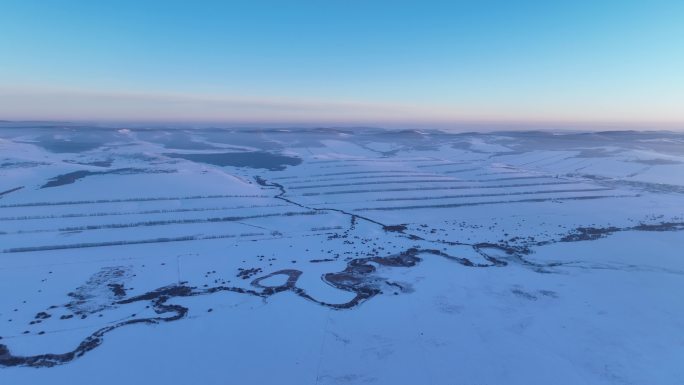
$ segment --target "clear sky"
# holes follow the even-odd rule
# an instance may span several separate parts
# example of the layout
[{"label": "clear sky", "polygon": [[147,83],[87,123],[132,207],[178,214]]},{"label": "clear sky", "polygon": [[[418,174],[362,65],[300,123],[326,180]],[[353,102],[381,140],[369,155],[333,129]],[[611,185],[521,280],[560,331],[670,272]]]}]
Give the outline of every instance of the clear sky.
[{"label": "clear sky", "polygon": [[576,0],[362,1],[358,0],[278,1],[136,1],[0,0],[0,119],[41,119],[149,121],[259,122],[331,124],[416,125],[448,125],[455,122],[569,122],[675,124],[684,123],[684,0]]}]

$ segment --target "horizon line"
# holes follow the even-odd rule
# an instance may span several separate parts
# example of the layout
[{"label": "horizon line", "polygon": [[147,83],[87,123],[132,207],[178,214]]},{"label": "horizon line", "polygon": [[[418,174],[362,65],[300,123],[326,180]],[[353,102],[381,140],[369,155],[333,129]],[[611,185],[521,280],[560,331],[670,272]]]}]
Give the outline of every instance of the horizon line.
[{"label": "horizon line", "polygon": [[465,120],[449,122],[406,122],[402,123],[392,122],[361,123],[357,122],[315,122],[251,121],[238,121],[218,120],[212,121],[184,120],[142,119],[45,119],[5,119],[0,116],[0,124],[47,124],[72,126],[87,125],[93,125],[99,128],[143,128],[147,126],[154,128],[200,129],[205,128],[230,129],[366,129],[393,130],[427,130],[448,131],[453,130],[463,132],[471,131],[476,132],[488,131],[492,132],[501,131],[567,131],[586,132],[621,131],[646,132],[650,131],[677,132],[684,131],[684,122],[636,122],[614,121],[557,121],[517,120],[513,121],[493,120]]}]

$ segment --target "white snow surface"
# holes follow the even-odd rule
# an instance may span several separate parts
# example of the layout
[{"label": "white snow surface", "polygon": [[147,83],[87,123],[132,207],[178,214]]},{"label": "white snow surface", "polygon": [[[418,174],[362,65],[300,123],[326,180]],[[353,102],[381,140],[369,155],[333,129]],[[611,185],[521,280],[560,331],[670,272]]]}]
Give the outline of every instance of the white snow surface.
[{"label": "white snow surface", "polygon": [[569,384],[684,384],[684,134],[664,132],[565,133],[524,132],[455,134],[424,130],[336,129],[268,130],[103,128],[56,124],[30,126],[1,123],[0,140],[0,384],[297,384],[488,385]]}]

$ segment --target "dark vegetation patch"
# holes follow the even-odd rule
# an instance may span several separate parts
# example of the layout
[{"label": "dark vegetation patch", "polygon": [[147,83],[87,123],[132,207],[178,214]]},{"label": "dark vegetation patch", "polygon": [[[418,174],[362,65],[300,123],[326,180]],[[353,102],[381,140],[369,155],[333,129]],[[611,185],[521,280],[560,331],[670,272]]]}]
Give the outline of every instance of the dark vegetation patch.
[{"label": "dark vegetation patch", "polygon": [[311,231],[329,231],[336,230],[340,230],[343,228],[340,226],[325,226],[323,227],[315,227],[311,228]]},{"label": "dark vegetation patch", "polygon": [[385,211],[406,210],[417,209],[440,208],[450,208],[474,206],[519,203],[538,203],[551,201],[552,202],[558,201],[589,200],[610,198],[633,197],[635,195],[611,195],[609,196],[603,195],[601,196],[584,196],[566,197],[536,198],[516,200],[496,201],[459,203],[435,205],[396,206],[363,208],[355,209],[355,211]]},{"label": "dark vegetation patch", "polygon": [[123,297],[127,294],[126,293],[124,286],[122,283],[111,283],[107,285],[115,296],[119,297]]},{"label": "dark vegetation patch", "polygon": [[329,258],[325,258],[323,259],[313,259],[308,262],[313,263],[318,263],[331,262],[335,261],[335,259]]},{"label": "dark vegetation patch", "polygon": [[147,221],[128,223],[120,223],[93,225],[65,227],[54,229],[46,229],[22,231],[22,233],[26,233],[49,232],[53,231],[64,232],[85,231],[107,229],[160,226],[173,225],[186,225],[208,223],[212,223],[233,222],[251,219],[256,219],[272,217],[286,217],[312,215],[319,215],[322,213],[315,211],[300,212],[288,212],[264,214],[260,214],[248,216],[239,216],[219,217],[205,218],[187,219]]},{"label": "dark vegetation patch", "polygon": [[480,189],[506,188],[519,187],[541,186],[550,185],[555,185],[574,184],[577,182],[566,181],[561,182],[529,183],[501,185],[472,185],[464,186],[442,187],[403,188],[372,189],[358,190],[344,190],[309,193],[302,194],[302,196],[338,195],[366,193],[385,192],[423,191],[444,190]]},{"label": "dark vegetation patch", "polygon": [[257,274],[261,273],[263,269],[259,268],[252,268],[246,269],[240,268],[238,269],[239,271],[237,275],[236,275],[238,278],[245,279],[245,280],[250,278]]},{"label": "dark vegetation patch", "polygon": [[40,312],[35,315],[34,319],[39,320],[43,320],[51,318],[51,315],[46,312],[42,311],[44,312]]},{"label": "dark vegetation patch", "polygon": [[242,234],[205,235],[204,236],[196,235],[176,237],[165,237],[137,240],[128,240],[84,243],[53,245],[35,246],[11,248],[2,250],[2,253],[11,253],[28,252],[45,251],[71,249],[86,248],[103,247],[158,243],[196,241],[202,240],[225,239],[242,237],[263,236],[265,233],[244,233]]},{"label": "dark vegetation patch", "polygon": [[156,170],[132,168],[123,168],[109,171],[93,171],[81,170],[65,174],[59,175],[50,179],[47,183],[40,187],[42,188],[47,188],[56,187],[73,183],[80,179],[84,178],[88,176],[113,174],[120,175],[147,174],[174,173],[176,170]]},{"label": "dark vegetation patch", "polygon": [[584,189],[571,189],[549,190],[524,191],[520,192],[493,193],[483,194],[465,194],[453,195],[431,196],[409,197],[378,198],[373,201],[409,201],[432,200],[462,198],[473,198],[488,197],[505,196],[530,195],[556,193],[581,192],[606,191],[614,190],[611,188],[588,188]]},{"label": "dark vegetation patch", "polygon": [[680,185],[661,183],[644,182],[629,180],[620,180],[602,176],[590,174],[569,173],[565,176],[572,177],[577,177],[589,179],[603,185],[616,186],[624,186],[656,193],[671,193],[684,194],[684,186]]},{"label": "dark vegetation patch", "polygon": [[448,170],[441,173],[448,174],[453,174],[479,170],[482,168],[476,167],[474,168],[469,168],[454,170]]},{"label": "dark vegetation patch", "polygon": [[171,197],[155,197],[137,198],[115,199],[90,200],[70,201],[37,202],[0,205],[0,208],[25,207],[55,206],[68,205],[100,204],[109,203],[145,202],[158,201],[190,200],[205,199],[238,198],[267,198],[270,196],[262,195],[197,195],[195,196]]},{"label": "dark vegetation patch", "polygon": [[513,288],[515,289],[511,289],[511,292],[517,296],[522,298],[528,300],[536,301],[538,298],[534,294],[526,292],[519,288]]},{"label": "dark vegetation patch", "polygon": [[313,174],[309,176],[319,177],[317,176],[327,176],[348,175],[367,174],[390,173],[412,173],[415,171],[403,170],[381,170],[377,171],[361,171],[339,172],[333,173]]},{"label": "dark vegetation patch", "polygon": [[20,187],[13,188],[5,191],[0,192],[0,197],[1,197],[8,194],[18,191],[24,188],[24,186],[20,186]]},{"label": "dark vegetation patch", "polygon": [[430,168],[441,167],[459,165],[468,164],[472,162],[466,161],[458,161],[456,162],[446,162],[433,164],[419,165],[415,166],[418,168]]},{"label": "dark vegetation patch", "polygon": [[206,153],[198,154],[189,154],[167,153],[163,155],[173,158],[179,158],[201,163],[205,163],[223,167],[227,166],[263,169],[274,171],[279,171],[283,170],[288,166],[297,166],[303,161],[299,158],[262,151],[255,151],[253,152]]},{"label": "dark vegetation patch", "polygon": [[[0,221],[7,220],[28,220],[47,219],[70,218],[91,217],[114,216],[140,215],[178,213],[189,212],[223,211],[228,210],[251,209],[281,207],[286,206],[281,204],[273,204],[271,205],[253,205],[239,206],[217,207],[182,208],[180,209],[159,209],[153,210],[131,211],[105,212],[78,213],[50,215],[24,216],[4,217],[0,217]],[[318,230],[326,230],[335,229],[335,227],[331,228],[321,228]]]},{"label": "dark vegetation patch", "polygon": [[87,166],[92,166],[106,168],[110,167],[112,165],[113,161],[112,159],[108,159],[106,160],[102,160],[86,162],[80,162],[71,160],[67,160],[64,162],[75,164]]},{"label": "dark vegetation patch", "polygon": [[617,232],[632,231],[679,231],[684,230],[684,222],[662,222],[660,223],[650,224],[642,223],[636,226],[619,228],[613,226],[600,228],[592,227],[579,227],[569,234],[561,238],[559,242],[590,241],[600,239]]},{"label": "dark vegetation patch", "polygon": [[322,188],[337,187],[350,186],[373,185],[400,184],[430,183],[462,183],[466,181],[454,179],[446,179],[442,178],[440,179],[430,179],[408,180],[399,180],[381,181],[359,182],[351,182],[331,184],[311,185],[289,187],[290,190],[312,189],[317,188]]},{"label": "dark vegetation patch", "polygon": [[399,224],[401,225],[387,225],[383,226],[383,230],[387,232],[396,232],[403,233],[407,228],[408,227],[404,224]]},{"label": "dark vegetation patch", "polygon": [[46,165],[49,165],[49,163],[42,162],[24,161],[14,161],[10,162],[6,162],[0,163],[0,168],[28,168]]},{"label": "dark vegetation patch", "polygon": [[[332,177],[320,178],[300,179],[288,183],[290,183],[299,184],[311,183],[318,182],[343,181],[369,179],[396,178],[428,177],[434,177],[449,178],[453,179],[453,177],[443,176],[433,173],[409,173],[403,174],[374,175],[349,176],[345,177]],[[285,177],[281,178],[270,178],[276,180],[294,179],[298,177]],[[289,189],[294,185],[290,184]]]},{"label": "dark vegetation patch", "polygon": [[51,138],[45,138],[41,137],[37,143],[32,143],[40,146],[53,153],[79,153],[96,149],[102,146],[104,143],[100,142],[78,141],[64,140]]},{"label": "dark vegetation patch", "polygon": [[588,241],[595,240],[602,238],[607,234],[611,234],[615,232],[620,231],[620,229],[616,227],[599,228],[587,227],[578,227],[574,232],[563,237],[559,240],[562,242]]},{"label": "dark vegetation patch", "polygon": [[112,306],[111,302],[115,300],[119,297],[125,295],[123,288],[124,281],[131,277],[130,268],[122,266],[106,267],[94,274],[82,285],[67,294],[72,300],[64,306],[75,315],[81,316],[99,312]]}]

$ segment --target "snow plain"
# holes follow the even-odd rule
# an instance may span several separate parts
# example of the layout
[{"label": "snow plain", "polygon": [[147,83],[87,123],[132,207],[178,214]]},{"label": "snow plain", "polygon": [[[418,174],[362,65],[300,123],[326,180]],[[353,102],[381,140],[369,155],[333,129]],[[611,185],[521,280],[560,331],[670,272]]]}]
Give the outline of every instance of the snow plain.
[{"label": "snow plain", "polygon": [[553,384],[684,384],[684,134],[665,132],[548,133],[544,132],[462,133],[405,130],[355,129],[244,130],[80,127],[74,125],[1,123],[0,132],[0,384],[434,384],[438,385]]}]

